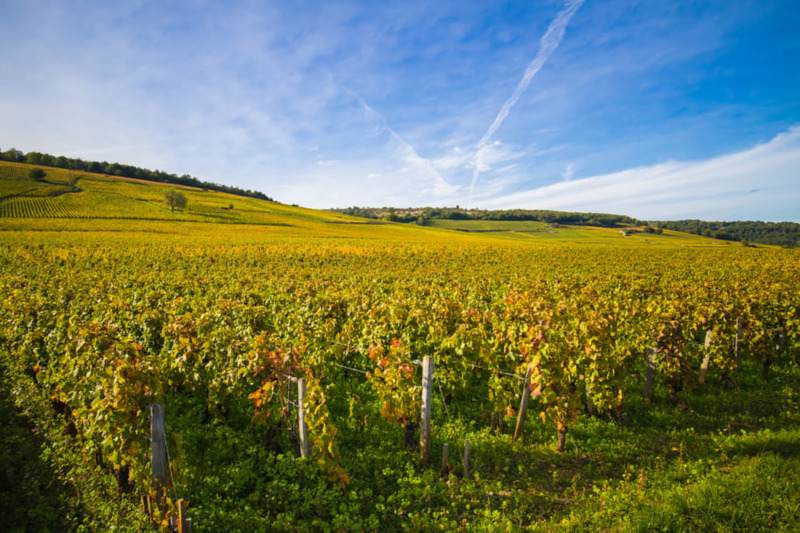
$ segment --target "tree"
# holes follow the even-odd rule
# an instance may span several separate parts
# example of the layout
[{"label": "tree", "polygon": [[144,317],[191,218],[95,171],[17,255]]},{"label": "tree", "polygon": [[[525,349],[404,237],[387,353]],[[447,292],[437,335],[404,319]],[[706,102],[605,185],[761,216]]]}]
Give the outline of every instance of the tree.
[{"label": "tree", "polygon": [[170,207],[173,214],[176,207],[180,209],[184,208],[187,204],[187,199],[185,195],[181,192],[174,189],[170,189],[164,193],[164,198],[166,202]]},{"label": "tree", "polygon": [[37,181],[41,181],[45,179],[46,174],[44,170],[40,168],[34,168],[29,171],[29,178],[33,179]]},{"label": "tree", "polygon": [[23,152],[14,148],[12,148],[0,154],[0,160],[15,162],[25,162],[25,156]]}]

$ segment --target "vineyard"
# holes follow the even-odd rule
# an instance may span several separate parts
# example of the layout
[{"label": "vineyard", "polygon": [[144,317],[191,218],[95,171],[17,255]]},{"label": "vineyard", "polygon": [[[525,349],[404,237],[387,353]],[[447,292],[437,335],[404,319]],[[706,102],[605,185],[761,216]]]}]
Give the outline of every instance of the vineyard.
[{"label": "vineyard", "polygon": [[[28,173],[35,166],[0,161],[0,220],[12,221],[17,224],[27,220],[34,224],[46,218],[58,218],[78,220],[114,220],[167,221],[185,223],[237,224],[303,227],[352,220],[348,217],[293,207],[191,187],[159,184],[89,173],[77,173],[62,169],[47,168],[45,181],[37,181],[28,177]],[[164,192],[175,188],[180,189],[188,198],[188,207],[173,213],[164,201]],[[92,224],[92,228],[112,226]]]},{"label": "vineyard", "polygon": [[[35,210],[0,220],[0,363],[4,393],[34,430],[31,437],[65,489],[57,522],[68,531],[168,529],[178,499],[186,501],[193,531],[385,531],[652,530],[789,530],[799,508],[800,391],[800,257],[790,249],[680,245],[698,241],[663,235],[660,245],[635,245],[617,234],[595,245],[546,244],[438,229],[357,224],[355,219],[283,206],[232,210],[251,223],[200,223],[226,198],[216,195],[173,220],[117,220],[112,202],[88,203],[90,187],[106,199],[128,186],[159,208],[158,189],[100,178],[84,192],[46,199],[84,206],[73,219],[39,220]],[[152,481],[151,407],[163,404],[169,473],[159,497]],[[432,360],[433,378],[423,383],[423,360]],[[12,495],[19,506],[34,505],[21,491]],[[527,421],[520,422],[524,396],[529,396]],[[430,426],[429,453],[419,441]],[[716,507],[753,505],[739,513]],[[431,414],[421,415],[425,390]]]}]

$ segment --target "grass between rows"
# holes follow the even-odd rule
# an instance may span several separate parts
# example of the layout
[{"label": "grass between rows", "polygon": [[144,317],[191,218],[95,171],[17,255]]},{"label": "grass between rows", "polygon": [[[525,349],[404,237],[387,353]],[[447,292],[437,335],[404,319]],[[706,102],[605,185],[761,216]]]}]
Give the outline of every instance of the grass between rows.
[{"label": "grass between rows", "polygon": [[[744,372],[738,376],[739,389],[727,389],[712,379],[707,388],[685,395],[692,409],[682,412],[666,399],[645,405],[632,395],[626,403],[626,416],[621,420],[585,417],[571,430],[567,454],[554,453],[554,433],[535,418],[535,406],[523,439],[515,443],[510,435],[491,432],[482,417],[462,415],[449,423],[444,412],[435,413],[433,465],[421,464],[418,450],[404,450],[402,428],[385,423],[368,401],[347,412],[333,400],[343,465],[354,480],[346,490],[337,489],[320,477],[313,462],[295,458],[295,447],[287,430],[249,424],[247,405],[223,418],[208,411],[199,398],[174,396],[167,404],[172,416],[168,424],[179,470],[177,494],[189,500],[198,531],[301,531],[305,530],[458,531],[790,531],[800,511],[799,410],[797,393],[800,375],[796,368],[783,368],[769,382]],[[337,382],[336,393],[341,397],[364,392],[358,383]],[[442,444],[449,443],[451,472],[446,476],[440,472]],[[469,474],[463,478],[462,456],[465,438],[470,440]]]},{"label": "grass between rows", "polygon": [[[794,365],[778,366],[769,380],[762,379],[758,366],[749,362],[734,375],[736,386],[712,373],[706,387],[682,394],[688,410],[679,409],[659,390],[654,403],[644,404],[635,378],[631,378],[624,417],[584,417],[571,429],[565,454],[554,452],[555,433],[539,421],[533,403],[522,440],[514,442],[510,435],[492,432],[478,401],[454,399],[447,413],[438,398],[434,406],[434,456],[431,465],[421,464],[418,450],[404,450],[402,428],[384,422],[368,385],[358,377],[329,375],[327,396],[338,432],[342,464],[353,480],[344,491],[328,483],[312,461],[299,459],[287,427],[251,424],[252,404],[244,397],[223,413],[200,395],[174,391],[165,397],[169,444],[176,484],[174,495],[188,500],[196,531],[793,531],[800,509],[800,369]],[[83,513],[92,513],[92,501],[76,492],[53,464],[53,453],[33,422],[20,415],[7,398],[5,383],[0,411],[3,423],[1,485],[5,488],[0,513],[10,530],[79,531]],[[442,446],[449,443],[451,472],[444,476],[440,471]],[[464,478],[462,456],[465,439],[470,439],[469,473]],[[465,394],[479,398],[485,392],[477,388]]]}]

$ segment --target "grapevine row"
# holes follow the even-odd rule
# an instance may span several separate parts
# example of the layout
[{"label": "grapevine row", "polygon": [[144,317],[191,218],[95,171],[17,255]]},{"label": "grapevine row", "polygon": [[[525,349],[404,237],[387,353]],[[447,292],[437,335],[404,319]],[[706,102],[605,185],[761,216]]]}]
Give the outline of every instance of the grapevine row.
[{"label": "grapevine row", "polygon": [[139,491],[148,487],[148,460],[142,449],[143,407],[174,391],[201,395],[224,411],[249,397],[258,419],[282,416],[279,391],[287,387],[288,376],[307,377],[316,456],[322,468],[343,485],[348,478],[337,462],[335,414],[327,409],[326,388],[344,373],[340,365],[365,370],[382,414],[389,421],[405,426],[419,415],[414,360],[432,354],[443,396],[451,398],[451,409],[473,406],[475,385],[482,383],[493,412],[512,412],[518,402],[519,377],[531,367],[531,387],[541,419],[552,426],[561,440],[589,404],[601,412],[617,413],[634,387],[628,376],[642,373],[646,354],[654,346],[664,385],[673,395],[693,385],[699,357],[692,344],[702,342],[710,329],[712,369],[733,372],[729,336],[743,316],[744,354],[767,367],[775,363],[775,343],[784,336],[783,360],[793,360],[800,348],[797,281],[800,277],[800,259],[787,251],[756,255],[747,251],[638,252],[559,249],[555,252],[502,247],[478,249],[467,259],[458,247],[401,245],[354,246],[285,244],[240,247],[220,246],[39,247],[9,244],[0,261],[0,290],[6,297],[0,304],[0,355],[14,377],[31,385],[68,417],[88,456],[99,452],[113,468],[126,471]]}]

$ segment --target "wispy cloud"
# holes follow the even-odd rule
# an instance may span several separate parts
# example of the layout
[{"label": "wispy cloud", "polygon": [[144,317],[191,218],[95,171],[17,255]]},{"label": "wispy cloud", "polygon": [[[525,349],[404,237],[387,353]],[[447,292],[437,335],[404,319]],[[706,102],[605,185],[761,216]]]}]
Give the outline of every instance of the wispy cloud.
[{"label": "wispy cloud", "polygon": [[575,166],[573,163],[569,163],[562,174],[562,178],[566,181],[571,181],[574,175],[575,171]]},{"label": "wispy cloud", "polygon": [[421,189],[420,194],[424,196],[442,197],[451,196],[458,192],[458,187],[449,184],[438,171],[436,163],[420,156],[414,147],[400,135],[387,123],[386,118],[372,107],[358,94],[347,87],[343,87],[346,92],[354,98],[369,116],[380,127],[375,127],[368,135],[373,138],[384,132],[388,132],[392,143],[395,147],[395,151],[404,165],[398,170],[412,179],[420,180],[428,184]]},{"label": "wispy cloud", "polygon": [[[754,145],[800,123],[800,72],[792,62],[800,52],[795,34],[800,14],[791,1],[677,3],[630,0],[537,0],[500,3],[415,0],[403,4],[346,0],[329,3],[235,0],[226,3],[181,1],[113,3],[96,0],[69,3],[40,0],[6,3],[0,22],[0,48],[13,51],[0,58],[0,99],[0,146],[152,167],[262,191],[282,201],[315,207],[358,205],[507,205],[567,207],[634,213],[638,195],[651,198],[644,213],[694,213],[704,219],[737,197],[747,199],[727,217],[778,217],[776,209],[758,199],[770,189],[785,188],[775,206],[797,196],[800,178],[787,183],[783,166],[745,167],[760,179],[758,185],[732,179],[713,182],[718,195],[675,182],[678,189],[693,191],[693,198],[671,193],[668,181],[704,167],[720,173],[719,154],[747,153]],[[599,189],[587,197],[588,184],[585,176],[595,176]],[[92,32],[76,33],[75,27],[92,27]],[[657,201],[678,203],[662,209]],[[762,205],[761,216],[748,207]]]},{"label": "wispy cloud", "polygon": [[579,7],[583,4],[583,0],[569,0],[564,8],[550,25],[540,42],[540,49],[536,56],[528,65],[522,78],[517,85],[510,98],[506,101],[490,126],[478,143],[475,159],[472,181],[470,185],[470,198],[471,198],[480,173],[486,169],[486,163],[483,158],[484,148],[507,117],[513,107],[531,83],[532,79],[539,71],[553,52],[557,49],[563,38],[568,24],[570,20]]},{"label": "wispy cloud", "polygon": [[620,213],[646,220],[696,218],[724,220],[745,220],[756,219],[800,221],[800,192],[797,187],[800,165],[800,126],[795,126],[765,143],[746,150],[702,161],[688,162],[669,162],[580,179],[567,181],[499,197],[484,202],[488,208],[521,208]]}]

